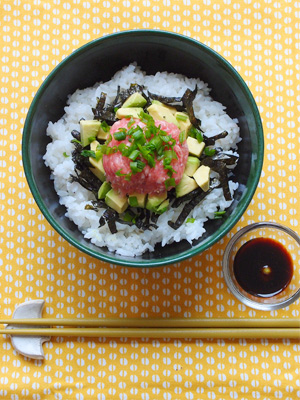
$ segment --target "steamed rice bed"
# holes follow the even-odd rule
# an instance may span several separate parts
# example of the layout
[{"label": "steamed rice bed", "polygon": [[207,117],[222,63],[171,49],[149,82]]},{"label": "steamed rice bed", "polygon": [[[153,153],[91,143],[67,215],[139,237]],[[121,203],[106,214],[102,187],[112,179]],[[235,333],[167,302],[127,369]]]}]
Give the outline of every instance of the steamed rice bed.
[{"label": "steamed rice bed", "polygon": [[[53,141],[48,144],[46,153],[44,157],[45,163],[51,170],[51,177],[60,202],[67,209],[66,216],[75,223],[86,238],[99,247],[106,247],[112,252],[127,256],[140,255],[147,251],[153,251],[155,244],[160,242],[163,246],[174,241],[178,242],[184,239],[191,243],[195,239],[201,237],[205,231],[205,222],[209,219],[213,219],[216,211],[223,210],[230,206],[232,201],[225,201],[222,188],[213,189],[198,206],[192,210],[189,217],[194,219],[194,223],[186,222],[175,230],[168,225],[168,221],[175,221],[182,210],[183,204],[175,209],[171,208],[160,216],[157,221],[158,229],[140,231],[135,225],[131,226],[117,223],[118,233],[112,234],[106,224],[99,229],[99,219],[106,209],[90,210],[84,209],[94,198],[93,194],[76,182],[71,182],[70,175],[74,174],[74,163],[71,156],[74,146],[71,142],[73,138],[71,134],[72,130],[79,130],[79,119],[93,119],[92,107],[94,107],[101,92],[107,93],[107,103],[111,102],[117,94],[117,87],[126,88],[132,83],[138,83],[153,93],[165,96],[181,96],[187,88],[194,89],[197,84],[198,92],[193,104],[195,116],[201,120],[201,127],[207,137],[213,136],[225,130],[229,133],[227,137],[216,142],[216,146],[220,146],[226,151],[237,148],[237,144],[240,140],[238,124],[226,114],[224,106],[210,97],[210,91],[206,84],[198,79],[186,77],[178,74],[163,72],[159,72],[151,76],[146,74],[133,63],[117,72],[109,82],[97,84],[93,87],[77,91],[69,97],[64,116],[58,121],[54,123],[50,122],[47,129],[47,133]],[[237,182],[229,181],[229,187],[232,195],[238,186]]]}]

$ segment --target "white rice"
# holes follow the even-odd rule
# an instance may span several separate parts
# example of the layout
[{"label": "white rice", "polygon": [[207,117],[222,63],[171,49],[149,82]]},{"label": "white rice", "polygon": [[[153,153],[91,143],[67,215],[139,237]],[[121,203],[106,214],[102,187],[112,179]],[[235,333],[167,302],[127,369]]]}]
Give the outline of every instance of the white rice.
[{"label": "white rice", "polygon": [[[240,140],[238,124],[228,116],[223,105],[213,100],[209,94],[210,90],[204,82],[194,78],[190,79],[178,74],[163,72],[159,72],[152,76],[147,76],[136,64],[131,64],[115,74],[111,80],[83,90],[77,90],[74,94],[70,95],[65,110],[65,115],[58,121],[54,123],[50,122],[47,129],[47,134],[51,137],[52,141],[48,146],[44,157],[45,163],[51,170],[51,177],[54,181],[55,189],[59,195],[60,203],[67,208],[66,216],[75,223],[86,238],[96,245],[101,247],[106,246],[112,252],[127,256],[140,255],[148,250],[153,252],[155,244],[160,242],[163,246],[174,241],[178,242],[186,238],[190,243],[202,236],[205,231],[204,223],[210,218],[214,218],[215,211],[223,210],[230,206],[231,202],[225,200],[222,189],[214,189],[204,200],[201,204],[192,211],[190,217],[196,219],[194,223],[185,223],[179,229],[175,230],[168,225],[169,220],[175,221],[181,210],[182,206],[177,209],[170,209],[159,217],[157,222],[158,228],[154,230],[139,231],[136,226],[130,226],[117,223],[118,233],[111,234],[107,224],[99,228],[99,218],[105,210],[85,210],[85,206],[95,199],[91,192],[85,189],[79,183],[69,181],[70,174],[74,174],[74,164],[70,156],[73,148],[71,131],[74,129],[79,130],[79,122],[80,118],[93,119],[92,107],[95,107],[97,97],[103,92],[107,93],[107,101],[111,102],[116,95],[118,85],[125,90],[133,82],[146,86],[151,92],[167,96],[181,96],[187,88],[193,89],[198,85],[198,93],[193,103],[195,114],[201,121],[201,126],[207,137],[226,130],[229,136],[216,142],[216,146],[221,146],[224,150],[237,149],[237,144]],[[229,185],[232,195],[239,184],[230,181]]]}]

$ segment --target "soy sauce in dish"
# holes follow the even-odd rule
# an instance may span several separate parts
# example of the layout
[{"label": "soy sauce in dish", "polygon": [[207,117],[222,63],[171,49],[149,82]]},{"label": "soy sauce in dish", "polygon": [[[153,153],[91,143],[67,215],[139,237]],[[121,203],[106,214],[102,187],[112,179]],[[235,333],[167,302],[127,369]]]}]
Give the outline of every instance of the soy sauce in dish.
[{"label": "soy sauce in dish", "polygon": [[291,281],[293,273],[293,263],[291,255],[281,243],[275,240],[268,238],[256,238],[245,243],[238,251],[234,260],[234,273],[237,281],[244,290],[253,295],[259,297],[272,297],[284,290]]}]

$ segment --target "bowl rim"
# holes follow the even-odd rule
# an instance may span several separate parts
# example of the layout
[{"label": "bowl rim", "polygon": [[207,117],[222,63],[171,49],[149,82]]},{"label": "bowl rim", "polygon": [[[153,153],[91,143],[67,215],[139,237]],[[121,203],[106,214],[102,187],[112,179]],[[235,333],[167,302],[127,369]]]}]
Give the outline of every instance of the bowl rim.
[{"label": "bowl rim", "polygon": [[229,270],[229,262],[230,254],[235,244],[244,234],[257,229],[265,228],[270,227],[282,231],[286,233],[294,239],[300,247],[300,236],[294,231],[290,228],[279,223],[270,221],[263,221],[250,224],[242,228],[236,233],[233,236],[228,243],[225,249],[223,256],[222,263],[222,267],[224,279],[227,285],[228,290],[240,301],[245,305],[254,309],[265,311],[270,311],[275,310],[286,307],[291,304],[295,302],[300,296],[300,288],[290,297],[284,300],[280,301],[276,303],[261,303],[257,301],[250,299],[241,293],[236,287],[231,278]]},{"label": "bowl rim", "polygon": [[[250,202],[256,190],[262,170],[264,153],[264,142],[263,127],[258,107],[250,90],[246,83],[236,69],[222,56],[210,47],[199,41],[184,35],[167,31],[151,29],[139,29],[135,30],[128,30],[109,34],[91,41],[81,46],[66,57],[50,72],[38,89],[34,97],[28,110],[23,129],[22,144],[22,157],[24,172],[31,192],[37,205],[48,222],[60,235],[76,248],[95,258],[110,263],[130,267],[158,267],[176,263],[192,257],[208,249],[228,233],[240,219]],[[209,246],[206,242],[190,248],[175,256],[169,256],[159,259],[136,259],[128,260],[115,257],[115,253],[101,254],[94,250],[75,240],[65,232],[52,216],[41,197],[32,174],[29,152],[29,142],[32,120],[40,98],[45,90],[50,84],[55,77],[55,74],[87,50],[97,46],[104,41],[118,39],[119,37],[134,36],[137,35],[152,35],[158,38],[162,36],[168,36],[182,42],[187,42],[215,57],[230,74],[234,76],[240,87],[248,99],[253,115],[257,131],[258,149],[258,155],[256,161],[257,165],[253,180],[254,184],[247,192],[244,197],[242,206],[232,219],[224,221],[222,232],[215,234],[209,242]]]}]

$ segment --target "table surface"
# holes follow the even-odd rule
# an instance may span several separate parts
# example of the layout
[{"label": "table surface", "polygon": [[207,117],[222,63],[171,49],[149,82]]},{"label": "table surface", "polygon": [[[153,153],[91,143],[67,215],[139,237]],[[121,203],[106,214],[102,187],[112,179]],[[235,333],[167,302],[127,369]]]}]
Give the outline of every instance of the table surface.
[{"label": "table surface", "polygon": [[[299,2],[259,0],[255,1],[137,0],[82,1],[78,0],[2,0],[0,16],[1,48],[0,181],[1,187],[0,318],[9,318],[18,304],[31,299],[45,299],[44,316],[71,318],[79,317],[150,318],[170,317],[181,318],[286,318],[299,319],[299,301],[285,309],[271,312],[256,311],[240,304],[226,289],[221,270],[222,254],[230,238],[240,228],[253,222],[267,220],[280,222],[299,232],[299,80]],[[176,32],[201,41],[220,53],[237,69],[253,93],[262,116],[265,138],[265,156],[262,174],[255,196],[240,221],[226,237],[201,255],[177,264],[153,269],[130,269],[98,261],[76,250],[54,231],[41,214],[34,201],[24,177],[21,156],[22,128],[33,96],[47,75],[61,60],[75,49],[91,40],[113,32],[137,28],[152,28]],[[0,337],[0,397],[10,399],[257,399],[300,399],[299,341],[290,339],[234,339],[67,338],[57,337],[44,344],[45,358],[42,362],[25,358],[14,351],[7,335]]]}]

